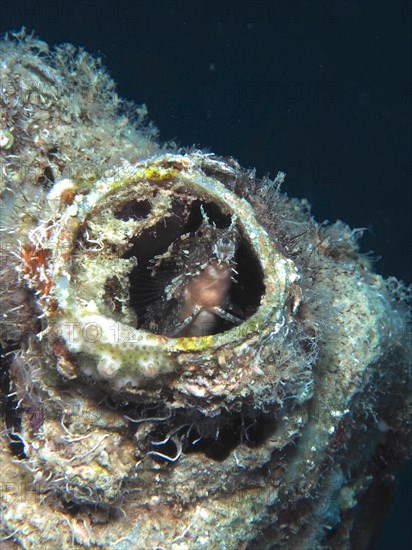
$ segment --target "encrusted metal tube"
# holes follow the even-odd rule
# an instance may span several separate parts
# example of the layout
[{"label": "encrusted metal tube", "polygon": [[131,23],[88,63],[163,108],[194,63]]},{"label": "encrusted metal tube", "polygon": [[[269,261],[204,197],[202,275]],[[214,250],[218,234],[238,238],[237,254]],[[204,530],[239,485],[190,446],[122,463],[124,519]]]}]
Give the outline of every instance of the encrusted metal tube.
[{"label": "encrusted metal tube", "polygon": [[2,163],[1,288],[2,395],[4,406],[1,459],[3,542],[25,548],[102,548],[144,549],[337,548],[367,548],[377,528],[363,509],[382,502],[399,464],[410,454],[410,340],[408,336],[410,290],[394,278],[382,279],[358,249],[358,233],[341,222],[320,225],[312,218],[307,201],[288,198],[280,189],[285,176],[281,171],[274,180],[259,180],[235,161],[193,149],[184,152],[157,144],[155,128],[145,123],[145,106],[133,110],[116,96],[113,83],[97,60],[67,44],[50,53],[45,43],[21,32],[0,43],[2,89],[0,131]]}]

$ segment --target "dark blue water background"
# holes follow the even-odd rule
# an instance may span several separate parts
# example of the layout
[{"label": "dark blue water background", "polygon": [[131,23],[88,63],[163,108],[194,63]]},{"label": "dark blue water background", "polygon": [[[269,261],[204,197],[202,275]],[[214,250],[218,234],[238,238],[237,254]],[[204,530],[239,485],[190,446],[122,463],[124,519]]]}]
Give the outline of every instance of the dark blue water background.
[{"label": "dark blue water background", "polygon": [[[412,276],[411,98],[412,94],[411,51],[412,3],[396,1],[274,1],[270,2],[164,1],[3,1],[0,6],[0,32],[25,26],[51,45],[69,41],[101,56],[118,86],[119,95],[148,105],[150,116],[159,127],[161,140],[176,139],[182,145],[198,144],[219,154],[233,156],[244,166],[256,167],[259,176],[283,170],[288,174],[284,188],[289,195],[308,198],[318,221],[342,219],[354,227],[367,227],[362,247],[384,258],[376,263],[376,270],[384,275],[395,275],[410,283]],[[399,480],[397,497],[377,550],[409,548],[411,543],[412,491],[412,470],[406,466]]]}]

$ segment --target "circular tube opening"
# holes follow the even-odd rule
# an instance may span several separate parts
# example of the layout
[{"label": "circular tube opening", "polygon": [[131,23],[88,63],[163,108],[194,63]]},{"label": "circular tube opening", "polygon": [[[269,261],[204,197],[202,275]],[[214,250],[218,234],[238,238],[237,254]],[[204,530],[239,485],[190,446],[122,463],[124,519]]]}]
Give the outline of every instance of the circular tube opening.
[{"label": "circular tube opening", "polygon": [[133,245],[123,257],[128,259],[135,257],[138,265],[130,271],[130,307],[136,312],[138,327],[156,334],[172,337],[205,336],[227,331],[244,321],[258,309],[264,289],[262,272],[259,262],[229,214],[224,214],[216,204],[195,199],[188,210],[180,201],[175,201],[173,208],[175,215],[142,232]]}]

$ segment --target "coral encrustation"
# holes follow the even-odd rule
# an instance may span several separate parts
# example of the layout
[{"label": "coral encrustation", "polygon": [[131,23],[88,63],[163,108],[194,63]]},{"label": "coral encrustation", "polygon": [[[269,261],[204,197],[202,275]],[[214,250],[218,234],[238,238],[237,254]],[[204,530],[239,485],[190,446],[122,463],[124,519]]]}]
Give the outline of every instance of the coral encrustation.
[{"label": "coral encrustation", "polygon": [[281,190],[285,175],[280,171],[273,181],[241,168],[235,160],[156,141],[156,129],[145,122],[146,106],[137,108],[117,97],[112,80],[94,57],[67,44],[50,52],[46,44],[21,31],[1,41],[1,82],[0,153],[2,157],[1,314],[3,429],[1,496],[3,543],[28,549],[89,547],[198,549],[283,548],[367,548],[377,531],[372,507],[385,508],[394,473],[411,450],[409,301],[411,290],[394,278],[385,279],[373,272],[370,260],[359,251],[357,232],[343,223],[317,224],[306,201],[288,198]]}]

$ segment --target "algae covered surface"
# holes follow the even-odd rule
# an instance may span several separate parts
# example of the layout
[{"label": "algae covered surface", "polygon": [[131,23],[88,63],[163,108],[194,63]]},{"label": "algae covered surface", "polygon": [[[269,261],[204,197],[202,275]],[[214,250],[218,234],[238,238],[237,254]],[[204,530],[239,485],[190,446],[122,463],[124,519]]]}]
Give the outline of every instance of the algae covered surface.
[{"label": "algae covered surface", "polygon": [[398,280],[377,275],[358,247],[360,233],[341,222],[320,225],[313,219],[307,201],[289,198],[283,191],[284,174],[260,180],[233,160],[192,148],[183,150],[157,141],[155,128],[146,121],[146,109],[122,101],[100,61],[68,44],[51,51],[44,42],[22,32],[2,40],[0,146],[2,158],[1,255],[1,340],[3,345],[1,483],[3,544],[23,548],[122,548],[127,549],[366,548],[374,533],[373,505],[384,506],[397,469],[411,452],[409,289]]}]

